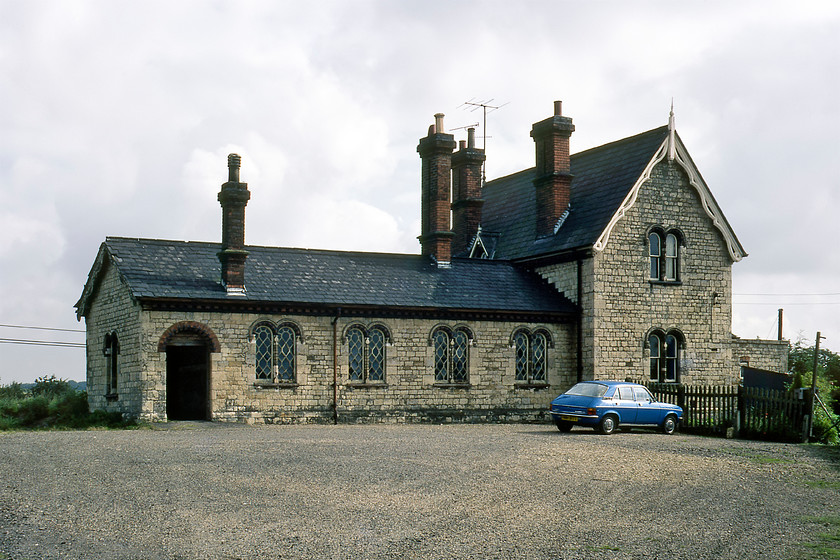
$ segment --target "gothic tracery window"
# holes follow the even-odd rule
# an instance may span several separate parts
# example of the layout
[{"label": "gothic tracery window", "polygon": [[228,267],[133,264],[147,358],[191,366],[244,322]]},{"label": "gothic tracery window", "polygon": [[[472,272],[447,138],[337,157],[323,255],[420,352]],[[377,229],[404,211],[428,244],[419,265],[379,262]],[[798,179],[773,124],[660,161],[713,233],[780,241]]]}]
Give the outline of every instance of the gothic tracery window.
[{"label": "gothic tracery window", "polygon": [[367,328],[361,325],[353,325],[347,329],[345,336],[348,347],[349,378],[352,383],[385,382],[385,372],[386,345],[390,337],[385,327],[378,325]]},{"label": "gothic tracery window", "polygon": [[468,370],[469,358],[469,347],[473,338],[471,332],[463,326],[453,330],[447,327],[437,327],[433,332],[431,337],[434,350],[435,383],[452,384],[469,384]]},{"label": "gothic tracery window", "polygon": [[284,323],[279,325],[275,325],[268,323],[261,323],[252,330],[255,347],[255,355],[256,359],[255,376],[258,381],[264,381],[274,383],[296,383],[297,358],[296,344],[300,336],[298,331],[293,325]]},{"label": "gothic tracery window", "polygon": [[515,381],[531,384],[542,384],[547,383],[547,350],[551,343],[548,333],[541,329],[532,332],[528,329],[522,328],[516,330],[513,336],[513,345],[515,349]]}]

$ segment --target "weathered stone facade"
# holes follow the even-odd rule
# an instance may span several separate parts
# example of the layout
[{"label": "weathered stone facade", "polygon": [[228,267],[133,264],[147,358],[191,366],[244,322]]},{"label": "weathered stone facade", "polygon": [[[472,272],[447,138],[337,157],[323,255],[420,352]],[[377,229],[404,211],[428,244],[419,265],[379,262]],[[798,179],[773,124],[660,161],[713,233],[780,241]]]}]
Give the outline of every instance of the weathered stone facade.
[{"label": "weathered stone facade", "polygon": [[[88,337],[92,346],[104,336],[104,330],[96,327],[98,318],[132,310],[118,330],[129,334],[139,348],[125,348],[126,359],[120,362],[120,384],[116,399],[106,400],[99,389],[104,386],[104,361],[92,352],[89,364],[89,383],[92,407],[119,411],[149,421],[166,420],[166,351],[159,351],[162,333],[185,320],[201,325],[218,338],[220,352],[210,352],[207,417],[216,420],[276,423],[410,421],[534,421],[542,418],[554,394],[573,383],[574,341],[569,326],[481,321],[461,323],[424,319],[338,318],[335,322],[335,344],[333,348],[333,318],[322,316],[254,315],[239,313],[140,311],[124,298],[92,311]],[[255,378],[256,358],[252,326],[265,322],[297,324],[302,335],[296,346],[297,366],[295,384],[264,384]],[[347,344],[342,335],[350,324],[375,324],[387,326],[392,336],[386,347],[386,377],[383,383],[355,383],[350,381]],[[435,383],[433,347],[430,343],[431,331],[442,323],[452,327],[463,324],[475,335],[469,350],[469,383],[461,387]],[[510,337],[520,327],[547,330],[551,336],[552,347],[548,351],[548,380],[536,387],[515,380],[515,351]]]},{"label": "weathered stone facade", "polygon": [[[650,358],[647,347],[647,335],[654,328],[679,330],[684,336],[680,367],[680,381],[684,383],[728,384],[738,379],[737,362],[732,361],[729,345],[731,318],[731,261],[718,230],[704,211],[696,190],[690,185],[684,172],[676,163],[664,160],[656,165],[650,178],[639,190],[636,201],[612,232],[603,251],[595,254],[594,302],[592,307],[596,325],[593,340],[596,378],[644,378],[648,372]],[[648,233],[655,227],[678,230],[682,233],[678,281],[662,282],[650,279],[650,259],[648,251]]]},{"label": "weathered stone facade", "polygon": [[[581,306],[583,379],[645,379],[649,378],[650,356],[648,336],[652,329],[677,330],[683,334],[679,359],[679,381],[688,384],[728,385],[738,383],[741,357],[748,356],[751,366],[775,371],[786,371],[789,344],[785,341],[746,341],[732,337],[731,260],[720,232],[704,209],[700,196],[681,167],[675,162],[664,159],[654,167],[649,179],[639,189],[635,202],[613,229],[603,250],[580,256],[575,260],[538,268],[540,275]],[[651,281],[648,233],[654,228],[681,231],[679,280],[672,282]]]}]

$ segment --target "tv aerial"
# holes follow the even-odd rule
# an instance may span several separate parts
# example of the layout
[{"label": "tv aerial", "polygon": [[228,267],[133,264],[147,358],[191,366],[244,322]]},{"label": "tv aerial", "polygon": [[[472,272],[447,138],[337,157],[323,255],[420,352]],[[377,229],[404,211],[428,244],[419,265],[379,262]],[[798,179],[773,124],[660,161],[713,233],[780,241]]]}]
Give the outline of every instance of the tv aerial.
[{"label": "tv aerial", "polygon": [[[493,137],[487,136],[487,116],[488,112],[492,112],[505,106],[510,102],[506,102],[499,105],[493,105],[493,98],[481,101],[474,97],[469,100],[462,103],[458,108],[463,108],[471,112],[474,112],[480,109],[482,110],[483,123],[482,130],[482,148],[486,154],[486,140]],[[486,158],[482,168],[482,187],[486,182]]]}]

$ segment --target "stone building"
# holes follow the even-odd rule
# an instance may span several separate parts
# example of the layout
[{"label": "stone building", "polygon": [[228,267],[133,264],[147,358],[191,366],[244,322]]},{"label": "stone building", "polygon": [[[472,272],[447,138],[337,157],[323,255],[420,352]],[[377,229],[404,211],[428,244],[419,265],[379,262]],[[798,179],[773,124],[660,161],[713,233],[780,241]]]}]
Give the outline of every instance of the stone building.
[{"label": "stone building", "polygon": [[203,419],[255,422],[464,421],[530,421],[543,419],[550,399],[578,380],[627,378],[698,384],[737,384],[740,363],[775,371],[786,371],[788,344],[782,341],[746,341],[731,335],[732,295],[731,267],[745,252],[676,133],[672,116],[669,125],[570,156],[569,141],[575,127],[556,101],[554,115],[532,126],[536,167],[482,184],[483,150],[476,148],[473,130],[459,146],[444,130],[441,114],[418,145],[421,167],[421,254],[387,254],[250,246],[245,244],[245,208],[252,194],[239,176],[240,157],[229,155],[229,176],[218,196],[223,215],[221,243],[109,238],[101,245],[76,309],[87,330],[87,383],[91,408],[115,410],[146,420]]}]

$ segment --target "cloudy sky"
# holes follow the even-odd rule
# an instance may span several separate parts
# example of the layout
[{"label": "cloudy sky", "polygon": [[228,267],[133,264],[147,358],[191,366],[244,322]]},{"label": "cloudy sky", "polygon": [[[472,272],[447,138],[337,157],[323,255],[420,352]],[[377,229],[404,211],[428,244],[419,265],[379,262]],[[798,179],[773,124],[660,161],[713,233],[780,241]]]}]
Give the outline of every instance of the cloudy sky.
[{"label": "cloudy sky", "polygon": [[576,124],[573,153],[666,124],[672,99],[680,135],[750,256],[734,266],[734,333],[743,337],[775,338],[778,307],[785,310],[784,337],[810,341],[821,330],[824,347],[840,351],[840,170],[840,3],[834,1],[469,1],[230,1],[0,0],[0,326],[0,384],[48,375],[84,380],[84,349],[9,343],[13,340],[84,341],[73,310],[101,241],[108,235],[215,241],[220,239],[220,208],[215,196],[226,179],[226,154],[242,154],[242,180],[250,184],[246,237],[249,244],[418,253],[420,163],[415,147],[438,111],[445,113],[447,129],[482,122],[481,112],[467,111],[462,102],[474,99],[504,106],[487,114],[488,179],[534,165],[530,125],[550,115],[556,98]]}]

